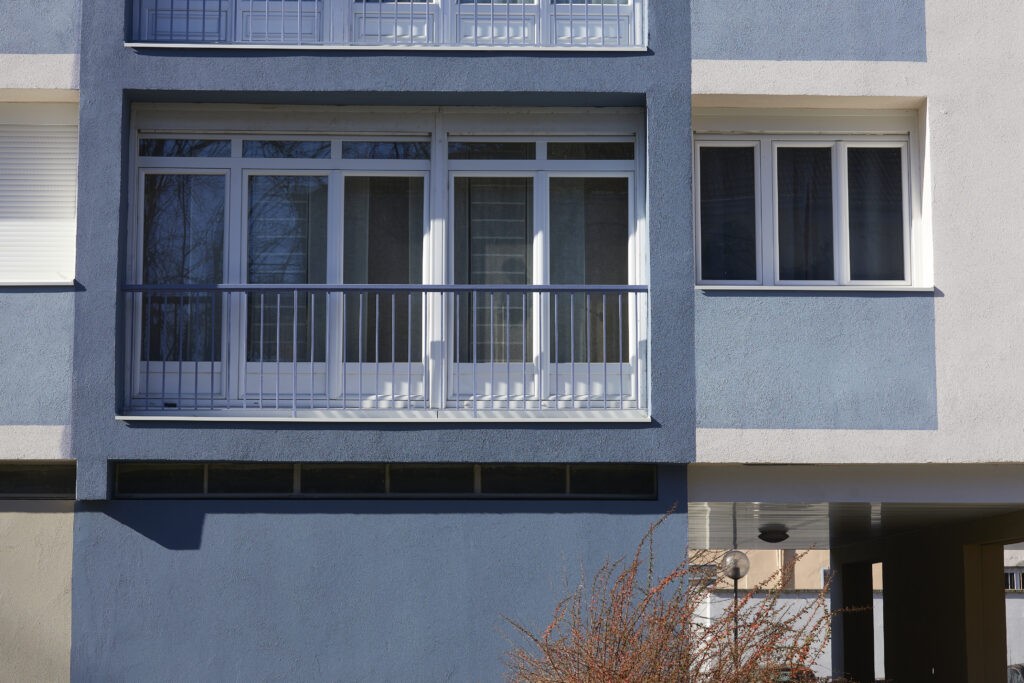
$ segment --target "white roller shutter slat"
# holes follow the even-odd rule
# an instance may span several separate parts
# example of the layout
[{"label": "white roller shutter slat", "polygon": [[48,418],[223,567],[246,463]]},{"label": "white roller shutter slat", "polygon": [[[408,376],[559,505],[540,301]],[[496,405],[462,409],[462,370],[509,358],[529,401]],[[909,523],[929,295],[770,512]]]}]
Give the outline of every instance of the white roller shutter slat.
[{"label": "white roller shutter slat", "polygon": [[77,126],[71,124],[47,125],[5,124],[0,110],[0,285],[70,283],[74,278],[75,256],[78,152]]}]

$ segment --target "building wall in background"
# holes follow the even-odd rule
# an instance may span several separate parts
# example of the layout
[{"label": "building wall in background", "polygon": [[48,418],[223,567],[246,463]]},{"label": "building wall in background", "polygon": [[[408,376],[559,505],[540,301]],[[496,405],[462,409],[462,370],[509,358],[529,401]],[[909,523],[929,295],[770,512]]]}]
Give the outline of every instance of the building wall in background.
[{"label": "building wall in background", "polygon": [[[1024,396],[1019,393],[1021,341],[1017,294],[1024,285],[1024,275],[1017,266],[1024,254],[1012,216],[1024,213],[1022,145],[1009,131],[1017,129],[1024,96],[1015,76],[1024,51],[1015,29],[1024,19],[1024,7],[1009,0],[996,0],[980,12],[944,3],[885,3],[871,16],[862,11],[866,3],[837,3],[829,19],[870,49],[852,57],[815,48],[804,55],[786,54],[794,36],[784,31],[745,43],[759,46],[756,54],[735,49],[709,55],[695,36],[692,86],[695,107],[788,108],[827,110],[916,109],[920,114],[922,221],[935,290],[926,294],[883,293],[869,299],[843,294],[775,295],[751,291],[738,295],[697,296],[697,462],[795,463],[920,462],[950,463],[1019,461],[1022,443],[1018,417],[1024,409]],[[747,3],[695,3],[694,36],[699,25],[746,30]],[[789,2],[750,3],[749,7],[770,7],[798,27],[806,21]],[[898,11],[905,18],[889,26],[881,16]],[[829,30],[818,47],[837,44]]]}]

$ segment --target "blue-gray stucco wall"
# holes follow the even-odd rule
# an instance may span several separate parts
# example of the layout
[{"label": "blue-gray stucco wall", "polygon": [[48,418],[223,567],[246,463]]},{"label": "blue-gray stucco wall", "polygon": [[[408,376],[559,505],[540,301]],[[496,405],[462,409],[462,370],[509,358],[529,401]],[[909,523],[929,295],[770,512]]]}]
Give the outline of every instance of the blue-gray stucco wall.
[{"label": "blue-gray stucco wall", "polygon": [[[74,307],[74,293],[66,290],[51,290],[47,291],[6,288],[0,291],[0,368],[0,425],[70,425],[70,416]],[[0,458],[4,446],[0,441]]]},{"label": "blue-gray stucco wall", "polygon": [[0,4],[0,54],[73,54],[79,52],[80,38],[81,0],[3,0]]},{"label": "blue-gray stucco wall", "polygon": [[[589,577],[605,560],[631,553],[650,524],[686,495],[682,466],[663,466],[658,501],[314,501],[109,501],[79,504],[75,514],[71,678],[76,681],[411,681],[498,681],[503,677],[502,655],[509,647],[511,631],[502,614],[533,628],[546,626],[558,601],[576,587],[583,569]],[[686,514],[674,513],[658,531],[656,558],[661,569],[683,560],[686,541]]]},{"label": "blue-gray stucco wall", "polygon": [[704,292],[696,298],[697,425],[710,428],[937,429],[934,299],[931,294],[880,294],[824,293],[778,294],[758,292]]},{"label": "blue-gray stucco wall", "polygon": [[[80,120],[80,170],[77,275],[84,288],[76,300],[72,451],[79,464],[79,497],[101,498],[107,495],[107,459],[191,459],[561,461],[601,460],[681,462],[693,459],[695,444],[691,204],[689,191],[690,125],[689,5],[686,1],[650,4],[650,51],[627,53],[416,53],[133,50],[122,45],[124,0],[93,0],[83,20]],[[134,99],[361,104],[368,103],[514,105],[524,106],[635,104],[646,106],[648,145],[648,221],[650,228],[652,423],[640,425],[412,425],[383,427],[376,425],[269,426],[172,424],[140,426],[114,421],[119,401],[123,315],[117,293],[124,271],[130,102]]]},{"label": "blue-gray stucco wall", "polygon": [[692,0],[692,55],[694,59],[764,60],[926,61],[926,13],[925,0]]}]

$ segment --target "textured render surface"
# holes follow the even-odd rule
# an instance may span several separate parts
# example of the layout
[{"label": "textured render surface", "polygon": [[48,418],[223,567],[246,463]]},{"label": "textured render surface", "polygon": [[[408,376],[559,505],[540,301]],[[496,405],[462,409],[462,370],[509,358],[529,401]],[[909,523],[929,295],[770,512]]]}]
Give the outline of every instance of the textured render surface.
[{"label": "textured render surface", "polygon": [[933,299],[931,295],[887,295],[772,294],[748,293],[697,293],[696,302],[697,427],[732,428],[766,428],[933,429],[937,428]]},{"label": "textured render surface", "polygon": [[4,0],[0,5],[0,53],[25,54],[68,54],[80,52],[80,22],[82,10],[82,0]]},{"label": "textured render surface", "polygon": [[73,502],[0,501],[0,660],[2,667],[0,678],[5,681],[69,681],[69,655],[71,643],[71,599]]},{"label": "textured render surface", "polygon": [[[70,395],[74,310],[74,293],[67,291],[37,291],[0,289],[0,327],[5,331],[0,337],[0,417],[0,425],[67,425],[70,421]],[[3,457],[3,432],[0,430],[0,457]]]},{"label": "textured render surface", "polygon": [[[122,45],[123,0],[95,0],[84,17],[77,275],[84,288],[76,300],[73,455],[79,462],[79,495],[88,498],[106,496],[107,458],[147,458],[453,460],[626,460],[685,461],[693,456],[694,410],[691,207],[688,193],[689,171],[679,160],[689,158],[689,3],[655,3],[651,8],[650,53],[621,54],[408,53],[304,54],[298,52],[129,50]],[[126,227],[128,99],[167,99],[168,92],[181,101],[332,103],[382,102],[429,104],[521,105],[646,103],[649,149],[649,221],[651,238],[653,423],[640,426],[581,426],[576,425],[459,427],[365,425],[260,429],[241,426],[132,426],[115,422],[119,384],[118,285],[123,273],[123,232]]]},{"label": "textured render surface", "polygon": [[78,98],[77,90],[79,85],[79,54],[6,54],[0,53],[0,102],[29,102],[40,101],[75,102]]},{"label": "textured render surface", "polygon": [[1011,133],[1020,124],[1015,113],[1024,109],[1024,88],[1018,87],[1017,66],[1024,58],[1017,28],[1024,22],[1024,5],[1011,0],[996,0],[983,6],[935,2],[927,4],[928,56],[927,63],[793,62],[703,61],[694,64],[694,91],[779,96],[827,95],[924,96],[924,221],[933,231],[926,249],[934,263],[935,366],[937,430],[813,429],[697,429],[698,462],[804,463],[912,462],[1021,462],[1024,398],[1019,389],[1024,351],[1024,324],[1019,293],[1024,287],[1024,274],[1018,266],[1024,256],[1024,243],[1019,238],[1019,216],[1024,215],[1024,196],[1018,190],[1024,183],[1024,141]]},{"label": "textured render surface", "polygon": [[[681,466],[662,469],[660,500],[644,502],[432,501],[217,501],[112,501],[80,504],[76,514],[72,677],[76,680],[195,680],[500,681],[503,653],[509,646],[502,614],[532,627],[545,627],[556,605],[578,582],[581,568],[591,573],[606,560],[631,552],[650,524],[685,494]],[[659,561],[667,565],[682,559],[686,540],[686,515],[678,512],[659,531]]]},{"label": "textured render surface", "polygon": [[925,0],[750,0],[695,0],[692,4],[692,54],[695,59],[762,60],[853,60],[876,61],[925,61],[926,55]]}]

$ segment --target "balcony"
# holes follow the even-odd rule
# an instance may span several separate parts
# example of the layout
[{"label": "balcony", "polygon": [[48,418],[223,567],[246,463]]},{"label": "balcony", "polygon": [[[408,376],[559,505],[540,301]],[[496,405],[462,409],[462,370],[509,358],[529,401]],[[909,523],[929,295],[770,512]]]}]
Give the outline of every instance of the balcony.
[{"label": "balcony", "polygon": [[640,421],[648,419],[647,353],[648,288],[634,285],[246,285],[125,285],[127,326],[126,419],[203,419],[294,421],[392,420],[451,421]]},{"label": "balcony", "polygon": [[133,0],[132,45],[216,46],[321,49],[390,49],[633,50],[646,48],[646,0]]}]

